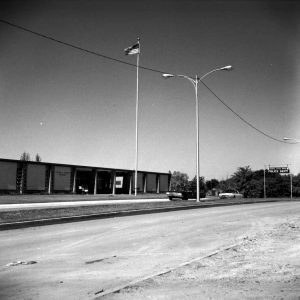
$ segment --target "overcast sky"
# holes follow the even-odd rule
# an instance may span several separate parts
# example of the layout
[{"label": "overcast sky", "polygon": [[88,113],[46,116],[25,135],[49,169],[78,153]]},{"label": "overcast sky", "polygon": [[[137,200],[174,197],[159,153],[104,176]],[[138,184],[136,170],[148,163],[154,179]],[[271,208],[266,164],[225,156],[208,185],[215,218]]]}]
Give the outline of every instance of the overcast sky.
[{"label": "overcast sky", "polygon": [[[242,117],[263,132],[279,140],[286,136],[300,139],[300,24],[300,7],[297,1],[130,1],[11,1],[0,1],[0,19],[19,25],[48,36],[104,55],[135,64],[136,55],[125,56],[123,50],[136,42],[138,36],[141,40],[140,65],[164,72],[200,76],[217,67],[233,64],[234,72],[216,72],[205,78],[205,84]],[[104,167],[135,169],[135,113],[136,71],[134,67],[89,54],[0,23],[0,135],[1,139],[0,158],[18,159],[23,151],[29,152],[33,158],[38,152],[43,161]],[[193,85],[183,78],[163,79],[160,73],[140,69],[139,144],[139,170],[166,172],[176,170],[188,173],[191,178],[195,175],[196,161],[195,100]],[[199,83],[200,131],[200,174],[207,179],[214,178],[221,179],[231,175],[238,167],[249,165],[255,170],[269,164],[278,165],[290,164],[294,173],[300,173],[300,144],[292,145],[277,142],[266,137],[244,123],[229,110],[203,85]]]}]

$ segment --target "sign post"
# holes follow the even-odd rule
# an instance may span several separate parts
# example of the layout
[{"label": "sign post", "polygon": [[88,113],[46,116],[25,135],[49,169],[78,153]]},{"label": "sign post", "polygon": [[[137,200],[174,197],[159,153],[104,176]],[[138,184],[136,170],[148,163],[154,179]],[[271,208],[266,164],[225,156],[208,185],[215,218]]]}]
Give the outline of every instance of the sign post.
[{"label": "sign post", "polygon": [[266,166],[264,166],[264,199],[266,199],[266,175],[265,177],[266,170]]}]

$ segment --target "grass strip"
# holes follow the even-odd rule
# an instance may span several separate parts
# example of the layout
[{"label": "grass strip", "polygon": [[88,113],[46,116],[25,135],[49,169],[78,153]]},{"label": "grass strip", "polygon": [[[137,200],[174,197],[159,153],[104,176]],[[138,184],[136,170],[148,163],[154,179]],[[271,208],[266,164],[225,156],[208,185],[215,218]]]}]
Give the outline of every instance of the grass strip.
[{"label": "grass strip", "polygon": [[84,215],[88,215],[106,213],[112,213],[120,211],[135,210],[139,210],[159,208],[163,208],[179,206],[189,206],[197,204],[193,201],[170,201],[168,202],[163,202],[133,203],[121,204],[99,205],[80,206],[74,207],[41,208],[4,211],[0,211],[0,224],[7,223],[27,221],[46,219],[66,217],[70,217]]},{"label": "grass strip", "polygon": [[[92,215],[104,213],[114,213],[122,211],[137,210],[149,210],[157,208],[169,208],[181,206],[183,207],[199,205],[199,207],[215,205],[238,204],[244,203],[269,202],[291,201],[290,199],[284,198],[273,198],[264,199],[260,198],[258,199],[240,199],[236,200],[232,199],[218,200],[206,201],[198,203],[194,201],[182,201],[182,200],[163,202],[128,203],[119,204],[75,206],[71,207],[41,208],[35,208],[15,210],[0,211],[0,224],[18,222],[47,219],[79,216],[84,215]],[[299,199],[293,199],[293,201],[299,201]]]}]

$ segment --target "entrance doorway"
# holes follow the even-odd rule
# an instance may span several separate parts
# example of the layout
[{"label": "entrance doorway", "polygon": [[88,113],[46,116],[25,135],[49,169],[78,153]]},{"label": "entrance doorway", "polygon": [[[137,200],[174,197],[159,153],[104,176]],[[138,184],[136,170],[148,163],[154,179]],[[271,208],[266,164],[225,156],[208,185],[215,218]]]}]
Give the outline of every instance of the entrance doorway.
[{"label": "entrance doorway", "polygon": [[96,193],[99,194],[112,194],[112,183],[111,172],[107,171],[98,171],[97,176],[97,189]]},{"label": "entrance doorway", "polygon": [[93,194],[94,183],[93,174],[92,170],[77,170],[76,181],[76,193],[79,194]]},{"label": "entrance doorway", "polygon": [[116,194],[129,194],[130,187],[131,173],[127,172],[117,172],[116,175]]}]

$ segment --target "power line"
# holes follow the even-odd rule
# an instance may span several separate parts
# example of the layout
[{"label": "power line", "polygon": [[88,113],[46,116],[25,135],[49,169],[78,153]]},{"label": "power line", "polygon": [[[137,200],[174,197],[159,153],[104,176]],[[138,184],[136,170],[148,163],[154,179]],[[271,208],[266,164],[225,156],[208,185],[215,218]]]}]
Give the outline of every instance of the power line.
[{"label": "power line", "polygon": [[[124,64],[131,66],[136,67],[136,65],[125,61],[108,56],[94,51],[88,50],[84,48],[65,42],[49,36],[47,35],[42,34],[32,30],[13,23],[7,21],[0,18],[0,22],[11,26],[24,31],[52,41],[56,42],[75,49],[91,54],[116,62]],[[163,71],[141,66],[138,67],[145,70],[152,71],[158,73],[168,73]]]},{"label": "power line", "polygon": [[[24,27],[7,21],[0,18],[0,22],[21,30],[35,35],[55,42],[90,54],[106,59],[134,67],[137,65],[118,59],[93,51],[65,42],[49,36],[45,35]],[[243,122],[249,126],[256,131],[268,138],[281,143],[290,144],[296,144],[289,142],[285,141],[275,138],[259,129],[246,120],[236,112],[228,105],[218,96],[202,81],[201,81],[204,86],[227,108],[236,116]],[[164,71],[151,68],[142,66],[139,66],[139,68],[149,71],[155,72],[160,74],[169,73]]]},{"label": "power line", "polygon": [[229,106],[218,96],[202,81],[201,82],[216,98],[227,108],[242,121],[255,130],[266,137],[278,142],[290,144],[295,144],[293,143],[287,142],[273,137],[270,135],[257,128],[246,120],[236,112]]}]

